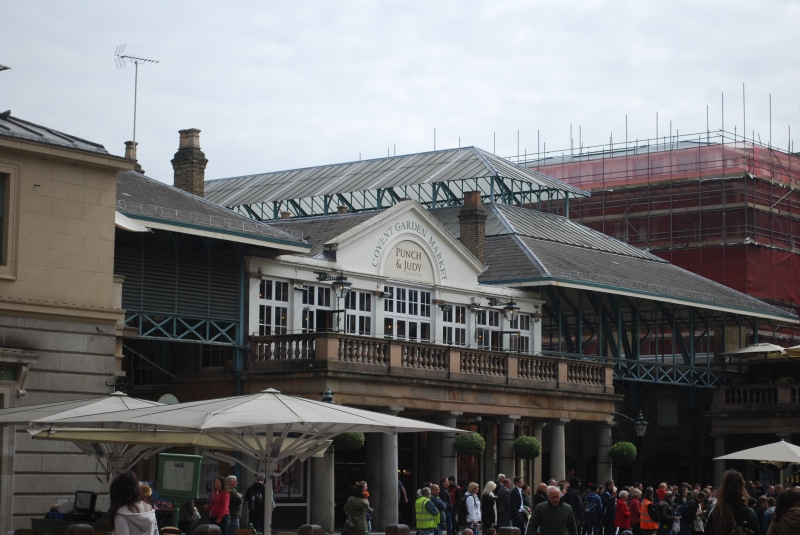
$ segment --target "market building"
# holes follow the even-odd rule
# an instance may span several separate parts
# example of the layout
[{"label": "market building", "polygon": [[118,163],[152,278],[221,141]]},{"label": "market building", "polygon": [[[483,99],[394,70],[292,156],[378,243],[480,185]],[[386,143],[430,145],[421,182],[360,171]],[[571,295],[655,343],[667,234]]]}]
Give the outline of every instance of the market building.
[{"label": "market building", "polygon": [[[484,433],[488,444],[486,457],[472,467],[468,458],[457,461],[459,479],[485,479],[503,467],[503,445],[519,434],[534,434],[543,439],[545,455],[526,472],[523,465],[515,470],[535,480],[575,473],[587,481],[601,481],[612,474],[606,451],[611,442],[623,439],[637,442],[643,453],[634,466],[617,469],[621,479],[712,481],[716,477],[711,457],[719,449],[702,409],[711,405],[712,392],[740,372],[739,364],[719,355],[744,343],[748,327],[755,324],[790,325],[798,321],[794,314],[679,268],[648,252],[546,211],[584,201],[587,193],[475,148],[471,147],[210,181],[206,185],[206,197],[256,220],[301,233],[313,246],[311,259],[336,263],[330,267],[352,278],[351,255],[339,256],[338,248],[349,236],[350,225],[379,234],[381,215],[409,202],[423,207],[486,266],[476,279],[481,285],[526,292],[542,301],[540,324],[540,359],[553,358],[559,366],[598,365],[608,366],[617,395],[615,407],[599,422],[580,413],[558,417],[528,406],[528,411],[491,402],[470,405],[461,392],[456,398],[462,410],[452,419],[442,412],[450,408],[433,400],[420,401],[411,393],[419,391],[416,381],[408,395],[398,388],[395,406],[404,408],[403,414],[453,423]],[[251,339],[249,381],[262,386],[264,376],[291,394],[316,395],[337,376],[330,366],[320,371],[315,351],[312,358],[304,348],[325,338],[325,347],[339,347],[337,366],[350,359],[346,342],[329,342],[330,335],[305,336],[267,329]],[[406,445],[410,455],[399,469],[412,487],[443,466],[436,462],[441,446],[417,442]],[[651,423],[649,434],[639,441],[629,422],[612,421],[615,411],[635,417],[641,409]],[[338,381],[344,403],[381,405],[378,394],[351,393]],[[449,361],[450,372],[463,368],[477,339],[469,337],[458,351],[460,362]],[[548,393],[530,392],[538,401],[558,408],[563,393],[560,386]],[[468,212],[482,205],[482,233],[470,226]],[[363,246],[355,259],[367,270],[376,250]],[[502,406],[502,413],[518,416],[511,431],[495,418]],[[375,475],[368,447],[359,474]],[[368,355],[376,333],[357,333]],[[325,379],[308,393],[299,377]],[[452,388],[464,392],[464,379],[454,374]],[[488,389],[496,395],[509,388],[491,385]],[[527,363],[530,357],[516,356],[514,364]],[[593,392],[595,403],[608,393]],[[492,374],[481,371],[483,384]],[[714,328],[725,335],[711,338]],[[500,367],[510,374],[514,366]]]}]

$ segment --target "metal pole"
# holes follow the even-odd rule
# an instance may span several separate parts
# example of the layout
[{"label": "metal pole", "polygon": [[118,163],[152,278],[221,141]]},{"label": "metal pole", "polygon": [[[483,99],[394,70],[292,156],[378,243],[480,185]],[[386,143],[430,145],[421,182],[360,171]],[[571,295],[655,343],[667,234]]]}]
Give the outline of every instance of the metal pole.
[{"label": "metal pole", "polygon": [[133,141],[134,153],[136,150],[136,119],[137,109],[138,87],[138,61],[135,61],[135,89],[134,110],[133,133]]}]

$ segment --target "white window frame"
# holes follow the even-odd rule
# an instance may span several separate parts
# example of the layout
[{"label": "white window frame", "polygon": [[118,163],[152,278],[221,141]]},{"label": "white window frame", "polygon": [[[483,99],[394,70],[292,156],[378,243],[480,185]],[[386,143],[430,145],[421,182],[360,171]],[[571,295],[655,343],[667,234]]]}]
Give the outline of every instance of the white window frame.
[{"label": "white window frame", "polygon": [[374,326],[373,308],[376,301],[371,292],[352,289],[344,299],[345,317],[345,332],[349,334],[356,334],[366,336],[370,336],[375,333]]},{"label": "white window frame", "polygon": [[530,354],[531,332],[531,315],[527,314],[518,314],[516,318],[509,322],[511,331],[519,331],[510,333],[509,345],[509,349],[516,352]]},{"label": "white window frame", "polygon": [[289,325],[291,299],[290,294],[291,288],[289,282],[280,279],[262,278],[260,282],[258,297],[258,329],[257,334],[264,336],[287,334],[293,326]]},{"label": "white window frame", "polygon": [[[502,319],[500,311],[488,308],[490,309],[481,309],[475,311],[475,336],[476,346],[481,349],[488,350],[502,350],[502,326],[501,328]],[[492,333],[496,333],[498,345],[494,347],[492,345]]]},{"label": "white window frame", "polygon": [[451,305],[449,310],[442,310],[442,343],[448,345],[467,346],[467,307],[464,305]]},{"label": "white window frame", "polygon": [[[431,306],[432,300],[432,291],[428,288],[410,287],[387,282],[384,287],[384,291],[392,296],[384,298],[384,337],[415,342],[422,342],[429,343],[434,342],[434,319]],[[423,333],[427,330],[427,337],[423,337]],[[402,332],[404,336],[398,336],[397,332]]]},{"label": "white window frame", "polygon": [[310,333],[317,332],[318,326],[316,318],[316,311],[321,310],[329,312],[333,310],[330,302],[335,302],[335,296],[332,297],[332,288],[327,285],[314,285],[308,284],[302,292],[302,298],[301,300],[303,309],[301,315],[301,333]]}]

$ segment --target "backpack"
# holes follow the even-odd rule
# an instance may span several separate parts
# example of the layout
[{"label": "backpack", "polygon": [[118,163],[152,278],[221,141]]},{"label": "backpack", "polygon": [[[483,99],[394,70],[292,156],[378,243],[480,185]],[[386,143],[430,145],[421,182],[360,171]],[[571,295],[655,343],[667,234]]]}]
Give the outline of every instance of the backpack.
[{"label": "backpack", "polygon": [[255,490],[251,496],[249,506],[251,510],[264,510],[265,496],[261,490]]},{"label": "backpack", "polygon": [[678,512],[681,518],[681,522],[686,524],[690,524],[693,522],[695,515],[694,511],[688,511],[688,506],[691,502],[691,500],[684,503],[678,508]]},{"label": "backpack", "polygon": [[457,510],[458,516],[458,520],[463,523],[466,523],[468,515],[467,498],[471,495],[465,494],[462,498],[458,505]]},{"label": "backpack", "polygon": [[586,516],[593,517],[597,515],[598,513],[597,503],[596,500],[588,499],[584,501],[584,512]]}]

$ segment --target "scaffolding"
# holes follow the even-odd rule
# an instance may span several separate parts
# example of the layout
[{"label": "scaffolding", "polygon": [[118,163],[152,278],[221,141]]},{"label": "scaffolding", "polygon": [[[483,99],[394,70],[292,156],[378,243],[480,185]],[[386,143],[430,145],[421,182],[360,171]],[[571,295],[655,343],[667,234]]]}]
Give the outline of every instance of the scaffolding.
[{"label": "scaffolding", "polygon": [[[773,304],[800,309],[800,257],[797,242],[800,232],[800,156],[724,131],[719,131],[636,141],[597,147],[552,151],[533,159],[509,158],[552,177],[591,192],[591,198],[573,199],[570,204],[548,203],[541,208],[560,214],[633,245],[650,251],[683,268]],[[781,337],[793,339],[800,331],[763,325],[758,327],[764,336],[771,333],[779,344]]]}]

